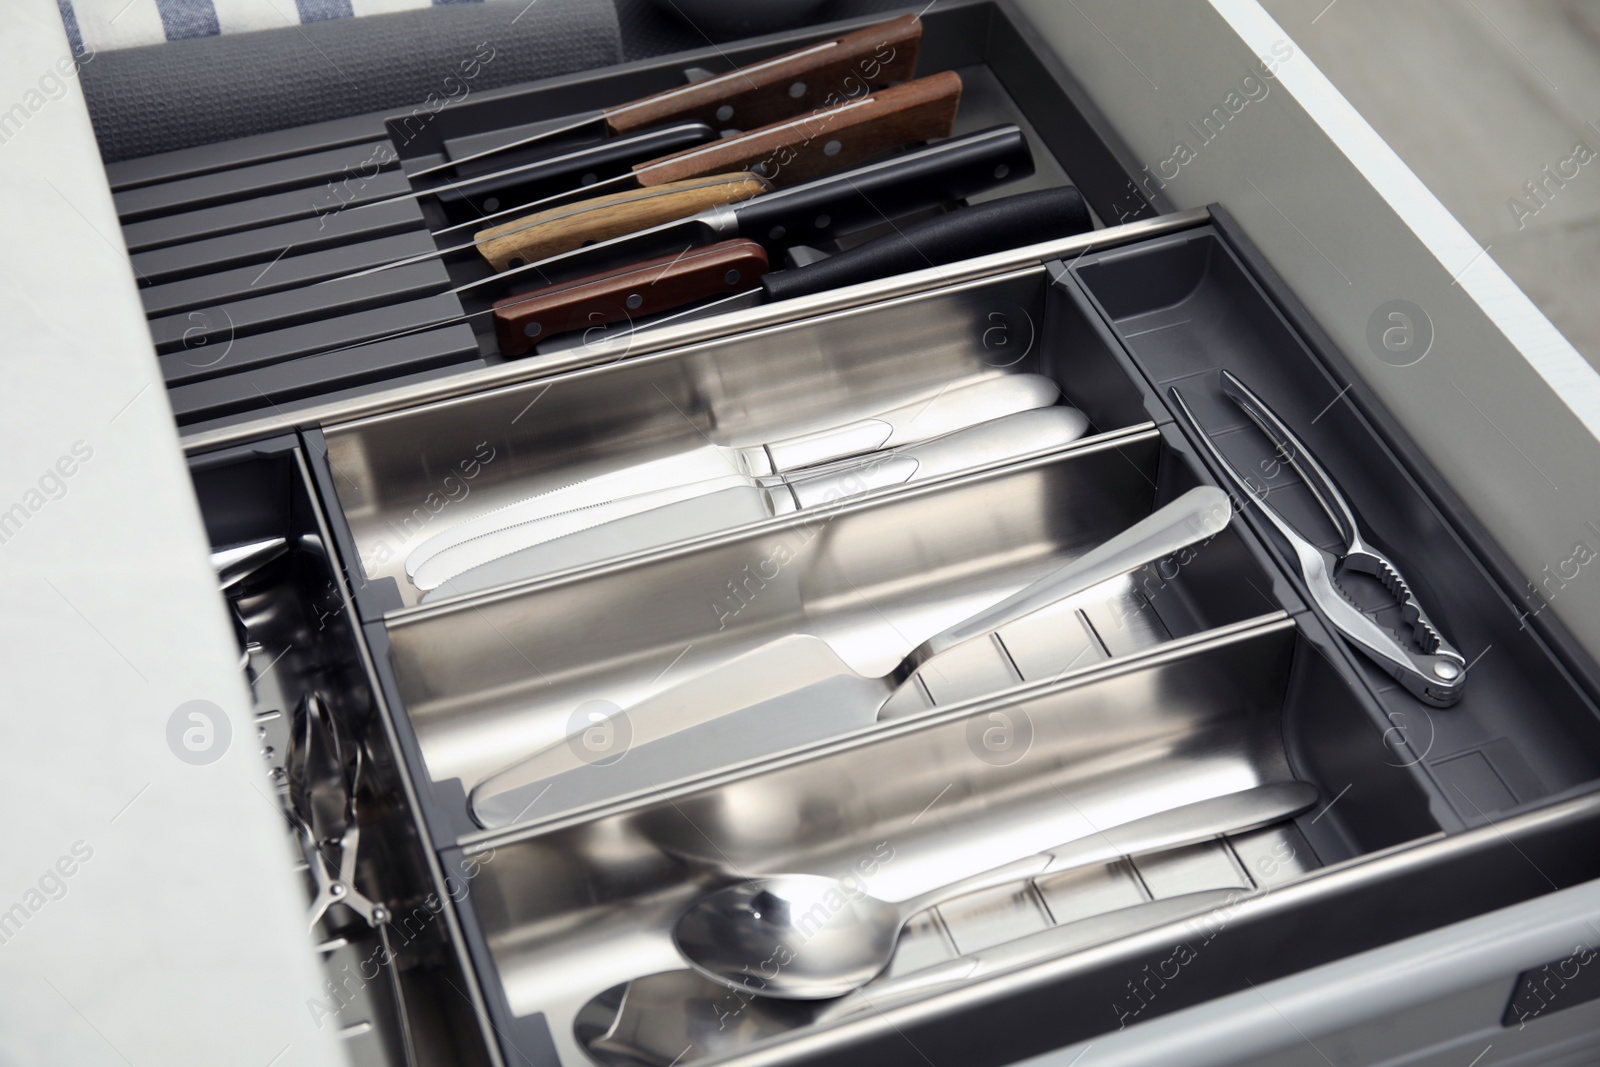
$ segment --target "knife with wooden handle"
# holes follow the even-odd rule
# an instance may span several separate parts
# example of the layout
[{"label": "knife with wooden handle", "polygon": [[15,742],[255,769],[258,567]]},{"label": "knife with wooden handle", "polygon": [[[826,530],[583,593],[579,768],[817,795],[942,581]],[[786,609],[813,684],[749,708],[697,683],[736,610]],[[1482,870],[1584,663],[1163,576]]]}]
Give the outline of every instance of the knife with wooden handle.
[{"label": "knife with wooden handle", "polygon": [[[961,78],[953,72],[944,72],[845,102],[838,106],[633,166],[631,175],[620,176],[646,191],[660,187],[685,188],[681,182],[751,171],[774,186],[791,185],[851,167],[865,159],[912,143],[947,137],[952,132],[962,90]],[[622,199],[593,198],[522,217],[475,234],[478,249],[499,271],[583,246],[592,236],[565,235],[569,218],[593,219],[589,209],[625,211],[627,224],[636,230],[694,215],[706,206],[693,207],[692,199],[652,198],[622,194]],[[609,237],[630,231],[619,222],[610,229]]]},{"label": "knife with wooden handle", "polygon": [[654,185],[734,169],[752,169],[775,184],[792,184],[844,169],[890,148],[951,135],[962,91],[961,77],[953,71],[944,71],[742,134],[632,167],[642,185]]},{"label": "knife with wooden handle", "polygon": [[627,319],[651,315],[705,298],[739,292],[756,283],[768,268],[767,252],[759,243],[746,239],[735,239],[655,258],[618,270],[603,272],[521,296],[505,298],[494,305],[496,333],[502,356],[523,355],[542,339],[575,329],[588,329]]},{"label": "knife with wooden handle", "polygon": [[480,253],[497,270],[502,270],[702,212],[745,200],[771,189],[766,180],[748,171],[682,180],[655,187],[612,194],[551,209],[479,232],[476,236]]},{"label": "knife with wooden handle", "polygon": [[[1034,163],[1024,132],[1009,124],[946,139],[843,172],[600,242],[469,281],[449,291],[452,296],[487,290],[501,294],[519,273],[549,283],[626,267],[645,259],[738,237],[781,244],[815,243],[905,215],[957,202],[1034,174]],[[377,344],[422,328],[432,328],[494,314],[493,305],[486,303],[477,309],[414,326],[358,344]],[[355,277],[437,257],[437,252],[355,272]]]},{"label": "knife with wooden handle", "polygon": [[[764,255],[760,272],[741,271],[739,281],[696,272],[679,284],[647,293],[638,288],[637,278],[671,261],[670,256],[505,298],[492,305],[502,356],[518,356],[559,332],[674,310],[714,296],[742,296],[751,301],[783,300],[1001,251],[1033,242],[1069,236],[1092,228],[1092,219],[1078,191],[1071,186],[1014,195],[955,210],[898,228],[892,233],[804,267],[766,273]],[[617,282],[639,301],[624,314],[615,308]],[[728,241],[725,245],[750,245],[751,241]],[[599,317],[585,321],[590,306]]]},{"label": "knife with wooden handle", "polygon": [[525,147],[550,137],[593,127],[596,137],[616,135],[677,121],[701,121],[723,128],[751,129],[860,95],[870,88],[911,79],[916,68],[923,28],[917,15],[906,15],[696,82],[602,110],[520,140],[410,173],[413,179],[502,152]]}]

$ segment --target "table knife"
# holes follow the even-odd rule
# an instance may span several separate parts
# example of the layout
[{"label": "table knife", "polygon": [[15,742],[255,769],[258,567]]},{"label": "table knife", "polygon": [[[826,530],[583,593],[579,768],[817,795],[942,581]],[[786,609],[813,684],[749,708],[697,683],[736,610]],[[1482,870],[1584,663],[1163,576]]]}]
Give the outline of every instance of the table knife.
[{"label": "table knife", "polygon": [[907,15],[699,81],[569,120],[519,140],[411,172],[412,180],[562,135],[609,137],[685,119],[715,124],[719,129],[749,129],[830,105],[837,99],[861,94],[869,87],[910,79],[916,68],[923,27],[917,15]]},{"label": "table knife", "polygon": [[1050,406],[1062,395],[1054,380],[1039,374],[1000,374],[942,385],[875,414],[803,434],[736,448],[709,442],[696,448],[599,474],[524,499],[467,520],[427,539],[407,556],[407,574],[414,574],[431,556],[462,543],[507,527],[624,498],[731,475],[746,479],[795,472],[886,449],[903,448],[1014,413]]},{"label": "table knife", "polygon": [[759,477],[728,473],[701,482],[663,488],[527,522],[504,526],[438,551],[408,572],[413,583],[423,590],[441,589],[440,596],[456,595],[632,554],[799,511],[823,512],[829,506],[867,492],[1007,462],[1059,448],[1081,437],[1089,424],[1081,412],[1066,406],[1019,412],[910,447],[787,475]]}]

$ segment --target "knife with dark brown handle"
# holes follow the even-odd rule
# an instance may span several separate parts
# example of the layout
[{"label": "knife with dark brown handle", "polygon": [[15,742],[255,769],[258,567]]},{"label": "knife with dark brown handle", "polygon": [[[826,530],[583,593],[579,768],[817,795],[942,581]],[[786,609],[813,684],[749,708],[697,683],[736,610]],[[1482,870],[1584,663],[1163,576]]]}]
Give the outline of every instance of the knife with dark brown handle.
[{"label": "knife with dark brown handle", "polygon": [[897,274],[918,270],[1085,232],[1093,228],[1092,216],[1076,187],[1067,186],[1013,195],[950,211],[917,224],[909,225],[808,266],[769,274],[760,282],[766,300],[784,300]]},{"label": "knife with dark brown handle", "polygon": [[619,270],[608,271],[496,302],[494,318],[501,355],[510,357],[526,354],[539,340],[574,330],[595,328],[615,322],[652,315],[710,297],[743,291],[756,284],[769,267],[766,249],[749,239],[737,239],[689,249],[674,256],[657,257]]},{"label": "knife with dark brown handle", "polygon": [[699,81],[615,106],[518,141],[411,172],[414,179],[501,152],[529,146],[546,138],[593,125],[598,136],[616,135],[677,121],[701,121],[722,129],[751,129],[864,95],[868,89],[911,79],[916,69],[923,28],[917,15],[906,15]]},{"label": "knife with dark brown handle", "polygon": [[[631,178],[644,191],[665,187],[688,189],[682,183],[741,173],[778,186],[791,185],[850,167],[868,158],[913,143],[947,137],[951,134],[962,91],[960,76],[945,72],[861,97],[829,109],[636,165]],[[589,231],[576,232],[568,220],[583,217],[593,226],[593,212],[625,211],[629,227],[603,226],[614,235],[688,217],[709,206],[688,195],[681,198],[641,196],[629,192],[570,203],[480,231],[475,237],[480,253],[500,271],[568,251],[595,239]],[[742,197],[734,196],[716,203],[731,203]]]},{"label": "knife with dark brown handle", "polygon": [[[671,310],[711,297],[740,293],[770,301],[788,299],[1080,233],[1092,229],[1092,218],[1077,188],[1069,186],[1015,195],[950,211],[925,221],[896,228],[894,232],[802,268],[766,273],[766,255],[761,255],[761,270],[753,273],[746,268],[718,278],[713,271],[692,274],[685,268],[683,281],[668,288],[638,288],[641,279],[675,259],[669,256],[500,300],[493,307],[502,356],[521,355],[558,332]],[[623,299],[639,301],[626,312],[585,322],[585,314],[615,305],[620,286],[628,290]],[[752,240],[735,240],[702,247],[698,251],[736,247],[760,249]],[[692,250],[676,257],[687,261]]]}]

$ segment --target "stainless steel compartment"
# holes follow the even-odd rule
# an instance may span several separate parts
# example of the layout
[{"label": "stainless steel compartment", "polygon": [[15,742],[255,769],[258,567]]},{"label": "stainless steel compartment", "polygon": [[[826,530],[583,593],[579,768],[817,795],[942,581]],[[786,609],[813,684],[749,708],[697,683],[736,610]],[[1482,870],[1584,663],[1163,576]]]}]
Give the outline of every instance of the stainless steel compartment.
[{"label": "stainless steel compartment", "polygon": [[[623,708],[773,639],[801,632],[825,639],[848,665],[868,675],[885,673],[924,638],[1009,594],[1122,530],[1195,483],[1193,470],[1167,451],[1155,429],[1144,429],[1083,444],[1060,455],[842,506],[816,518],[802,516],[710,542],[531,586],[391,616],[387,632],[398,690],[441,804],[457,804],[484,778],[584,728],[594,703]],[[1049,680],[1113,657],[1278,611],[1271,584],[1232,528],[1206,543],[1182,568],[1146,571],[1001,629],[1024,684]],[[580,772],[529,788],[517,822],[543,821],[569,810],[822,739],[804,734],[805,722],[739,733],[734,715],[692,752],[680,752],[668,767],[648,771],[648,752],[629,753],[626,737]]]},{"label": "stainless steel compartment", "polygon": [[[418,817],[419,805],[386,708],[380,700],[348,592],[340,581],[297,437],[282,437],[193,458],[190,471],[213,549],[224,553],[238,545],[268,549],[246,554],[251,564],[224,579],[256,712],[248,742],[263,756],[254,788],[266,802],[293,813],[296,771],[313,759],[312,776],[326,769],[327,757],[310,757],[299,717],[309,697],[326,707],[328,727],[348,752],[360,751],[350,783],[349,819],[356,831],[309,838],[303,846],[286,821],[283,862],[304,872],[310,920],[304,936],[326,971],[327,984],[306,1005],[319,1026],[337,1034],[353,1064],[396,1065],[448,1061],[473,1066],[498,1063],[456,917],[446,901],[459,893],[463,871],[443,869]],[[321,815],[328,814],[326,781],[314,786]]]},{"label": "stainless steel compartment", "polygon": [[405,578],[404,558],[421,540],[513,501],[625,465],[715,444],[741,447],[874,413],[953,383],[1004,373],[1041,372],[1058,382],[1066,399],[1090,417],[1092,434],[1119,431],[1147,420],[1141,395],[1114,359],[1105,332],[1049,282],[1043,267],[1029,267],[986,279],[797,321],[737,336],[564,373],[496,390],[327,428],[328,462],[361,566],[370,581],[395,580],[403,604],[417,604],[421,593]]},{"label": "stainless steel compartment", "polygon": [[[1280,730],[1308,685],[1342,685],[1320,673],[1293,669],[1310,651],[1290,621],[1279,615],[1034,690],[1019,699],[986,701],[699,789],[651,796],[591,819],[503,837],[476,849],[483,866],[469,900],[519,1029],[541,1013],[564,1063],[585,1063],[585,1046],[607,1064],[690,1062],[714,1055],[731,1059],[765,1046],[767,1062],[781,1061],[786,1037],[872,1017],[881,1008],[942,995],[958,987],[1278,888],[1335,857],[1317,857],[1290,824],[986,891],[927,912],[907,930],[889,970],[866,989],[876,1001],[772,1002],[714,986],[685,971],[669,935],[677,914],[701,892],[757,875],[792,871],[838,876],[871,867],[863,879],[874,896],[900,900],[969,873],[1150,813],[1292,777]],[[1002,716],[1029,739],[1000,756],[980,740]],[[651,976],[634,989],[625,1023],[617,1022],[618,985]],[[976,974],[950,964],[960,955],[981,961]]]}]

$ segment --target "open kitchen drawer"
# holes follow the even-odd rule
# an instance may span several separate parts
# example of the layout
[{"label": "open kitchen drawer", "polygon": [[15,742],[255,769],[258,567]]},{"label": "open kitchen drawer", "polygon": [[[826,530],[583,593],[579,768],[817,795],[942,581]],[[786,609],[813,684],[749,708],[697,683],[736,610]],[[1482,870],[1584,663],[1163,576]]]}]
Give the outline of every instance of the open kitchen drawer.
[{"label": "open kitchen drawer", "polygon": [[[166,272],[153,325],[190,467],[211,548],[251,561],[229,585],[267,773],[301,835],[315,952],[331,974],[379,957],[381,977],[320,1001],[357,1062],[535,1064],[1006,1063],[1116,1031],[1600,877],[1600,711],[1593,651],[1552,613],[1528,613],[1509,550],[1392,407],[1312,314],[1230,202],[1177,212],[1178,183],[1155,196],[1099,109],[1107,73],[1092,61],[1065,70],[1017,6],[976,2],[929,13],[920,71],[959,68],[968,88],[957,133],[1016,122],[1032,151],[1030,189],[1077,185],[1095,214],[1094,230],[870,281],[508,358],[483,320],[363,342],[480,306],[445,291],[483,272],[435,263],[318,310],[224,290],[282,250],[243,226],[160,200],[159,189],[240,169],[271,185],[282,133],[131,162],[110,171],[142,272]],[[778,872],[826,875],[891,901],[1066,843],[1092,855],[917,910],[881,971],[859,990],[812,1001],[761,996],[688,970],[673,938],[681,915],[705,894]],[[783,442],[962,393],[1030,384],[1047,394],[1000,419],[1045,414],[1051,432],[933,462],[922,449],[998,420],[893,448],[871,463],[922,456],[905,478],[830,452],[809,497],[788,470],[739,470],[729,510],[707,518],[699,495],[533,539],[515,522],[507,545],[424,583],[417,556],[541,494],[687,454],[775,456]],[[1365,575],[1341,574],[1345,607],[1331,613],[1260,506],[1229,481],[1219,453],[1323,549],[1341,544],[1305,479],[1223,393],[1226,371],[1260,395],[1326,470],[1459,658],[1460,698],[1431,702],[1340,634],[1346,611],[1432,651],[1390,589]],[[384,196],[406,189],[405,171],[473,151],[589,105],[676,84],[689,66],[758,59],[817,34],[485,95],[379,168]],[[1084,558],[1126,529],[1202,499],[1210,505],[1184,543],[920,660],[923,642]],[[459,204],[339,210],[334,226],[373,224],[374,249],[335,238],[295,279],[429,247],[422,229],[461,222]],[[1225,798],[1276,798],[1262,810],[1107,852],[1096,839]],[[329,158],[397,132],[366,116],[306,131]],[[816,242],[787,263],[840,253],[884,226],[835,235],[819,224]],[[778,693],[816,683],[813,714]],[[210,372],[237,352],[251,361],[238,375]]]},{"label": "open kitchen drawer", "polygon": [[[316,493],[353,590],[351,605],[440,876],[471,870],[453,907],[499,1051],[510,1062],[912,1062],[927,1041],[958,1051],[962,1062],[1006,1062],[1471,915],[1598,874],[1592,852],[1557,844],[1593,819],[1600,727],[1591,693],[1515,610],[1505,589],[1429,498],[1430,471],[1355,402],[1317,417],[1342,388],[1337,369],[1309,347],[1240,253],[1255,254],[1220,211],[1083,237],[674,328],[615,361],[555,360],[530,380],[301,429],[304,487]],[[1228,525],[1180,553],[999,629],[1003,668],[962,666],[924,683],[919,704],[879,722],[819,692],[814,712],[732,712],[679,735],[657,735],[646,700],[803,634],[825,641],[851,671],[877,678],[924,638],[1044,575],[1204,484],[1229,485],[1170,406],[1174,382],[1232,463],[1258,472],[1271,501],[1320,544],[1335,544],[1294,472],[1222,394],[1223,369],[1250,383],[1316,455],[1467,665],[1468,683],[1451,707],[1430,706],[1340,636],[1280,538],[1240,494]],[[908,482],[843,493],[819,505],[641,544],[578,532],[588,556],[539,558],[463,588],[418,589],[403,564],[418,545],[576,477],[688,450],[792,436],[947,387],[1043,375],[1088,424],[1076,439]],[[700,894],[768,872],[850,873],[869,857],[868,890],[898,900],[971,872],[1186,804],[1296,782],[1314,785],[1316,802],[1179,845],[994,888],[915,916],[883,975],[844,1000],[786,1001],[733,992],[685,969],[672,944],[673,922]],[[1140,998],[1127,983],[1174,938],[1205,945],[1183,996]],[[1340,584],[1371,619],[1404,633],[1400,609],[1377,581],[1346,573]],[[1068,991],[1103,1010],[1053,1014],[1023,1007]],[[998,1011],[1027,1020],[996,1035],[977,1023]]]}]

